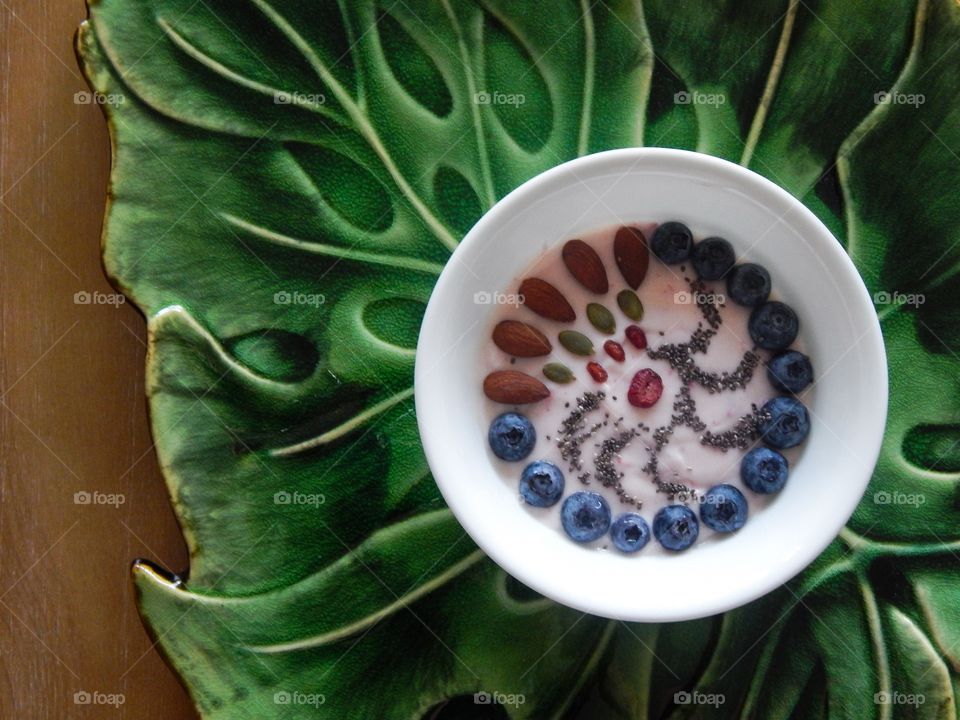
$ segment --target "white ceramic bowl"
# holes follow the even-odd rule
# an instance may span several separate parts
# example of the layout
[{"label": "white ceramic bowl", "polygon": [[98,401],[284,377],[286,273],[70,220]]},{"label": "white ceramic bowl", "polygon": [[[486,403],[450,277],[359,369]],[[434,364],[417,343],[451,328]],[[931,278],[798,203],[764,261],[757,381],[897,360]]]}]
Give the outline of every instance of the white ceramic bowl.
[{"label": "white ceramic bowl", "polygon": [[[887,407],[887,369],[880,327],[870,297],[851,261],[825,226],[793,196],[761,176],[732,163],[703,154],[667,149],[622,149],[590,155],[562,164],[524,183],[493,207],[466,236],[442,272],[425,313],[416,355],[415,396],[419,428],[429,465],[446,501],[469,535],[494,561],[519,580],[555,601],[600,616],[635,621],[675,621],[711,615],[742,605],[776,588],[807,566],[836,537],[863,495],[879,453]],[[495,306],[475,303],[475,293],[515,292],[514,279],[546,249],[584,233],[612,225],[678,219],[689,225],[697,238],[718,234],[730,240],[740,256],[770,268],[778,293],[800,316],[802,337],[816,369],[816,394],[811,411],[812,429],[784,490],[731,538],[698,544],[683,553],[629,556],[582,547],[529,513],[518,500],[518,488],[506,483],[494,467],[486,442],[489,419],[480,385],[484,373],[480,360]]]}]

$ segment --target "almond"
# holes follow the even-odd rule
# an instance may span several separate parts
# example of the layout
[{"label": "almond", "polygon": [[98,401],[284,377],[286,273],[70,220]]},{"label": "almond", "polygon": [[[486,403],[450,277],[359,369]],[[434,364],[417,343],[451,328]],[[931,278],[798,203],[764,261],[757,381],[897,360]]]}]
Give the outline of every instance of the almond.
[{"label": "almond", "polygon": [[526,404],[539,401],[549,396],[551,392],[542,382],[522,372],[509,370],[491,372],[484,380],[483,385],[484,394],[490,399],[496,402],[506,404]]},{"label": "almond", "polygon": [[492,335],[494,343],[502,350],[510,355],[518,357],[535,357],[549,354],[552,349],[552,345],[546,336],[534,326],[519,321],[505,320],[497,324]]},{"label": "almond", "polygon": [[522,281],[519,291],[523,304],[539,315],[548,319],[564,322],[571,322],[576,319],[576,313],[570,304],[556,287],[546,281],[539,278],[527,278]]},{"label": "almond", "polygon": [[637,289],[644,279],[648,269],[649,261],[649,252],[646,239],[642,232],[637,228],[624,226],[617,231],[614,242],[614,255],[616,263],[624,279],[631,288]]},{"label": "almond", "polygon": [[596,251],[584,241],[577,239],[567,241],[562,250],[562,258],[567,268],[577,281],[587,289],[598,294],[605,294],[608,290],[608,280],[603,263]]}]

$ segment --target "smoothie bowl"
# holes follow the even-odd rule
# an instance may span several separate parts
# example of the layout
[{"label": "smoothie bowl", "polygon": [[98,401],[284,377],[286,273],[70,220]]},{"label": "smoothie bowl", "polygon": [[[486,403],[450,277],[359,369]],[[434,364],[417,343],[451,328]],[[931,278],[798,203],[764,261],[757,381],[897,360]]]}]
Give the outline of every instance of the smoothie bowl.
[{"label": "smoothie bowl", "polygon": [[757,598],[792,577],[819,554],[841,529],[864,492],[878,454],[886,415],[886,366],[879,326],[865,287],[836,239],[803,205],[775,185],[740,166],[696,153],[658,149],[628,149],[587,156],[542,173],[504,198],[467,235],[442,274],[426,311],[417,352],[415,392],[419,427],[428,462],[446,500],[465,529],[487,554],[517,579],[558,602],[602,616],[639,621],[682,620],[720,612]]}]

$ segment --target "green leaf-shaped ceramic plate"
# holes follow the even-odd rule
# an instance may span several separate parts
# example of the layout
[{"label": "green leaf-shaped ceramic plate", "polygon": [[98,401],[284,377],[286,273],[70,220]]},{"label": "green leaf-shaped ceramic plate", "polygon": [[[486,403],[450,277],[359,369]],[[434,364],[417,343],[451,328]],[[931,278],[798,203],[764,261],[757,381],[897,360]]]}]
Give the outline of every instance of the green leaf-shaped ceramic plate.
[{"label": "green leaf-shaped ceramic plate", "polygon": [[[93,0],[77,44],[91,86],[103,96],[115,154],[102,249],[108,275],[146,314],[150,339],[147,385],[157,453],[191,553],[190,571],[178,577],[142,561],[133,566],[141,613],[205,718],[646,718],[651,717],[856,718],[955,718],[960,649],[960,503],[960,326],[957,303],[960,263],[960,6],[950,0],[760,0],[750,4],[726,0],[402,0],[398,2],[311,0]],[[695,149],[743,163],[799,196],[842,241],[875,296],[888,350],[892,396],[883,452],[868,494],[842,537],[805,573],[770,596],[720,617],[663,626],[610,623],[540,599],[483,558],[443,506],[422,456],[412,404],[413,357],[423,306],[456,240],[500,197],[529,177],[581,153],[642,144]]]}]

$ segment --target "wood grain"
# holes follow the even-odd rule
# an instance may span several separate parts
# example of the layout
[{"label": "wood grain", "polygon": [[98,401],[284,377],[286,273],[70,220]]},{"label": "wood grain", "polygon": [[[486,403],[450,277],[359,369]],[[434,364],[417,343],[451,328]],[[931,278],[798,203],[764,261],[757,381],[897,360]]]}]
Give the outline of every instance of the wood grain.
[{"label": "wood grain", "polygon": [[[73,54],[73,32],[86,13],[82,0],[0,0],[0,235],[0,632],[0,718],[195,718],[185,691],[154,649],[137,616],[128,570],[134,557],[147,557],[177,571],[186,567],[186,552],[156,464],[149,434],[143,387],[144,321],[130,305],[77,304],[75,293],[114,293],[101,272],[99,242],[110,152],[105,123],[97,106],[75,103],[75,93],[87,90]],[[122,706],[75,704],[76,692],[124,696]],[[123,504],[76,504],[76,492],[123,496]]]}]

